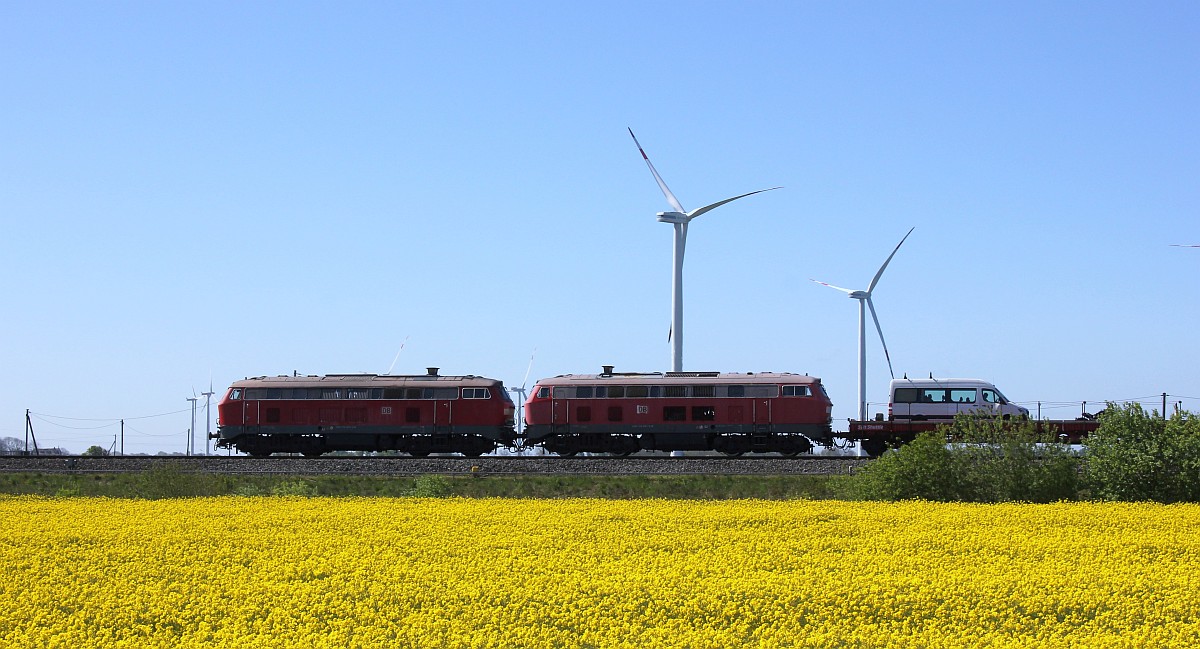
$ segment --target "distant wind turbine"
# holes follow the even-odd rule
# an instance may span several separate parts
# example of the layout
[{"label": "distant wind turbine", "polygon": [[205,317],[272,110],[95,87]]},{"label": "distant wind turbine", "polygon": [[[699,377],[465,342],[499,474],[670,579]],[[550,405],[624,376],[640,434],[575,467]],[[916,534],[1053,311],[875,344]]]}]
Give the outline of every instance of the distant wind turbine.
[{"label": "distant wind turbine", "polygon": [[392,374],[393,369],[401,354],[410,336],[406,336],[393,360],[386,373],[388,375]]},{"label": "distant wind turbine", "polygon": [[865,311],[869,309],[881,342],[892,378],[894,378],[890,357],[871,297],[873,291],[880,279],[884,271],[900,247],[915,228],[911,228],[877,271],[866,290],[853,290],[839,287],[813,279],[812,281],[848,294],[850,298],[859,300],[859,349],[858,353],[859,363],[858,417],[860,421],[867,419],[866,389],[866,346]]},{"label": "distant wind turbine", "polygon": [[671,355],[671,372],[682,372],[683,340],[683,267],[688,223],[695,218],[722,205],[747,196],[780,188],[776,187],[759,190],[736,196],[687,212],[672,193],[654,167],[630,128],[629,132],[661,190],[674,211],[657,213],[657,221],[674,225],[672,303],[672,316],[669,337],[672,346]]}]

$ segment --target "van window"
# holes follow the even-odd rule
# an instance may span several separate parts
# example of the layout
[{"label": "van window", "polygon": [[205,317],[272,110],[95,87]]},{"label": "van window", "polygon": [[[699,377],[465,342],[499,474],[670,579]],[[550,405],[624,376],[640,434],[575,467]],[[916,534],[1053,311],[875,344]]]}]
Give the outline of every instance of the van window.
[{"label": "van window", "polygon": [[922,391],[921,400],[924,403],[946,403],[948,397],[946,389],[926,389]]},{"label": "van window", "polygon": [[983,396],[983,400],[988,403],[999,404],[1007,404],[1007,400],[995,390],[985,388],[982,390]]},{"label": "van window", "polygon": [[973,389],[950,389],[950,401],[954,403],[976,403],[976,390],[972,388]]},{"label": "van window", "polygon": [[896,403],[917,403],[919,400],[919,396],[920,390],[916,388],[896,388],[894,392],[893,401]]}]

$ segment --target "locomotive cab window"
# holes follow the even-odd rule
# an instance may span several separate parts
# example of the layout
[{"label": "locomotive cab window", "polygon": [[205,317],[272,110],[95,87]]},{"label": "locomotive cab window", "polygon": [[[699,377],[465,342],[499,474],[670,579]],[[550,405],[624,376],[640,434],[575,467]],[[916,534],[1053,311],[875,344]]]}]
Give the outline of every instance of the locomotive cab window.
[{"label": "locomotive cab window", "polygon": [[236,389],[231,389],[229,396],[229,400],[241,400],[242,389]]},{"label": "locomotive cab window", "polygon": [[783,396],[811,396],[811,392],[808,385],[785,385],[783,388]]},{"label": "locomotive cab window", "polygon": [[550,387],[540,387],[537,392],[537,398],[546,398],[550,397]]},{"label": "locomotive cab window", "polygon": [[490,391],[486,388],[475,387],[477,388],[462,388],[462,398],[467,399],[490,399]]}]

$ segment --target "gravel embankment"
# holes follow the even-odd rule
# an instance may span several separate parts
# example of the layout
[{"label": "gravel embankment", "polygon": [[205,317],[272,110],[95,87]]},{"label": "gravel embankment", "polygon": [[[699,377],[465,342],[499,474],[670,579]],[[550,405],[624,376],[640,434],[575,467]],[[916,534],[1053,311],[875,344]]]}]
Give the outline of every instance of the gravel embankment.
[{"label": "gravel embankment", "polygon": [[127,456],[119,457],[0,457],[0,472],[89,473],[136,472],[159,468],[169,468],[183,472],[324,475],[336,474],[353,475],[485,474],[500,475],[562,474],[627,475],[715,474],[820,475],[852,473],[869,460],[857,457],[753,458],[694,457],[688,458],[644,457],[616,458],[502,457],[458,458],[298,458],[294,457],[258,458],[216,456],[198,457]]}]

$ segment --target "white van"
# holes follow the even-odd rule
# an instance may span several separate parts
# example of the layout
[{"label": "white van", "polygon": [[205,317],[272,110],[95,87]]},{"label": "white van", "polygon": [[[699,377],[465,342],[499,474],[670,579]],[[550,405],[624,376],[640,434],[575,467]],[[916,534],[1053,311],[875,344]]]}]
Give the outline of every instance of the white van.
[{"label": "white van", "polygon": [[1029,410],[1013,404],[992,384],[983,380],[950,378],[942,379],[907,379],[891,380],[890,387],[889,420],[951,420],[958,412],[967,412],[1012,418],[1028,418]]}]

